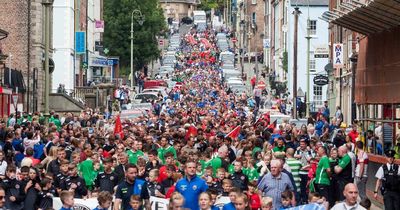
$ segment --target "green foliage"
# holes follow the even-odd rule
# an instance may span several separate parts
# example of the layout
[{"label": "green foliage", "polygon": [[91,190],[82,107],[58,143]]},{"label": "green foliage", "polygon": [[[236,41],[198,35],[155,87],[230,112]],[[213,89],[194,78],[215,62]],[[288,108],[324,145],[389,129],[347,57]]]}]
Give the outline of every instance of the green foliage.
[{"label": "green foliage", "polygon": [[200,5],[198,7],[199,10],[203,10],[208,11],[212,9],[218,9],[225,6],[224,5],[225,0],[202,0]]},{"label": "green foliage", "polygon": [[283,67],[282,65],[283,70],[287,73],[288,71],[288,54],[286,50],[283,54],[282,63]]},{"label": "green foliage", "polygon": [[147,0],[143,1],[139,0],[104,0],[104,9],[105,31],[103,36],[104,38],[104,46],[110,50],[109,55],[120,56],[120,62],[121,68],[128,67],[130,66],[130,53],[131,19],[132,11],[136,9],[140,10],[145,20],[142,26],[138,24],[138,14],[134,13],[133,30],[133,50],[134,66],[138,69],[152,60],[158,57],[160,53],[156,36],[163,35],[162,32],[166,30],[166,24],[162,9],[159,5],[159,0]]}]

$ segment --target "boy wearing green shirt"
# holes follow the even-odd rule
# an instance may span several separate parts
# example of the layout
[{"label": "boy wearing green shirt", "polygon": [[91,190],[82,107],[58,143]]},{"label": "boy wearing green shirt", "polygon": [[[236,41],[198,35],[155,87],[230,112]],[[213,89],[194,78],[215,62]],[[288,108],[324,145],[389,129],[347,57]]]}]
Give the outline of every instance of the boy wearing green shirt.
[{"label": "boy wearing green shirt", "polygon": [[129,163],[137,165],[137,161],[139,157],[143,157],[144,155],[144,153],[140,150],[138,148],[139,142],[140,144],[139,140],[134,140],[132,148],[126,152],[128,156],[128,159]]},{"label": "boy wearing green shirt", "polygon": [[318,148],[317,152],[320,159],[317,167],[315,180],[314,181],[316,191],[327,200],[329,199],[330,178],[329,177],[331,172],[330,167],[330,163],[329,159],[326,154],[327,154],[327,151],[325,147],[322,146]]},{"label": "boy wearing green shirt", "polygon": [[157,149],[159,159],[161,160],[163,165],[165,164],[165,160],[164,156],[167,152],[171,152],[174,156],[174,159],[177,159],[177,154],[175,148],[168,144],[168,141],[166,137],[161,137],[160,144],[160,148]]}]

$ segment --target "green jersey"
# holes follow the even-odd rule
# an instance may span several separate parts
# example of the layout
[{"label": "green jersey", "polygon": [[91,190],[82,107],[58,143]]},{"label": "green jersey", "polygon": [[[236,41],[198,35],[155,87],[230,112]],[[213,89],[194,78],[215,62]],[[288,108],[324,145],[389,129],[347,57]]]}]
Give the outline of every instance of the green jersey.
[{"label": "green jersey", "polygon": [[169,152],[173,153],[174,157],[174,159],[177,159],[177,154],[175,148],[171,146],[169,146],[166,148],[161,147],[157,149],[159,159],[161,160],[163,165],[165,164],[165,159],[164,155],[168,152]]},{"label": "green jersey", "polygon": [[330,185],[330,181],[329,176],[327,170],[328,169],[330,169],[330,162],[328,157],[327,156],[323,156],[320,160],[318,164],[316,172],[315,183],[318,184]]},{"label": "green jersey", "polygon": [[95,177],[94,175],[96,174],[94,168],[93,161],[89,158],[84,161],[80,163],[78,168],[81,175],[84,180],[85,180],[86,186],[90,186],[93,185]]},{"label": "green jersey", "polygon": [[134,164],[136,165],[137,163],[137,161],[139,157],[143,157],[144,155],[144,153],[143,152],[139,150],[134,152],[131,150],[129,150],[126,152],[128,156],[129,163]]},{"label": "green jersey", "polygon": [[300,183],[301,179],[299,173],[302,166],[301,162],[298,160],[294,158],[288,158],[286,161],[286,162],[290,168],[298,191],[300,191]]},{"label": "green jersey", "polygon": [[259,174],[256,168],[252,167],[254,168],[247,168],[247,174],[246,174],[250,182],[251,181],[257,181],[259,178]]},{"label": "green jersey", "polygon": [[286,148],[285,146],[279,147],[277,146],[273,148],[273,152],[285,152]]}]

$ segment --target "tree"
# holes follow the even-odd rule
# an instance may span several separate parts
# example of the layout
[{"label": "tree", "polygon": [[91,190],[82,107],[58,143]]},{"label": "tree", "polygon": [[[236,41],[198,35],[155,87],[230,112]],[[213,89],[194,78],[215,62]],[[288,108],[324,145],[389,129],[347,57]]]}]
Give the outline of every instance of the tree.
[{"label": "tree", "polygon": [[163,35],[163,31],[166,31],[166,24],[162,9],[159,5],[159,0],[148,0],[144,1],[140,0],[104,0],[104,18],[106,27],[104,33],[104,46],[109,49],[109,55],[120,56],[120,66],[125,69],[130,67],[130,57],[131,15],[133,10],[140,10],[145,20],[142,25],[139,25],[138,21],[138,16],[134,14],[133,31],[133,59],[135,69],[139,69],[151,61],[159,57],[160,52],[156,36]]}]

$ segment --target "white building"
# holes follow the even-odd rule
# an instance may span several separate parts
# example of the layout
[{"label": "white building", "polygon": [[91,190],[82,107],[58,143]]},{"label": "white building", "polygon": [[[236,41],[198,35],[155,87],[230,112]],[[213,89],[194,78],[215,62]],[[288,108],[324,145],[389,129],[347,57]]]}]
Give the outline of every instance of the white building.
[{"label": "white building", "polygon": [[74,55],[75,51],[74,40],[74,1],[55,0],[53,6],[53,45],[54,49],[53,58],[55,65],[55,70],[52,75],[52,92],[56,92],[59,84],[64,84],[66,90],[70,90],[74,89],[75,76],[74,69]]},{"label": "white building", "polygon": [[328,85],[320,86],[314,84],[313,79],[316,75],[327,75],[324,69],[325,65],[329,62],[328,58],[315,58],[314,55],[315,48],[324,48],[328,49],[329,40],[328,23],[319,19],[325,11],[329,10],[328,3],[329,5],[329,0],[291,0],[287,10],[288,28],[287,40],[288,46],[287,45],[288,59],[288,89],[292,96],[293,88],[293,60],[294,56],[293,52],[294,40],[294,17],[293,12],[297,6],[301,12],[298,19],[298,43],[297,62],[298,66],[297,71],[297,89],[301,89],[306,95],[307,89],[307,26],[308,18],[310,21],[310,78],[310,97],[311,111],[317,111],[318,108],[323,106],[323,101],[327,100],[327,91]]}]

